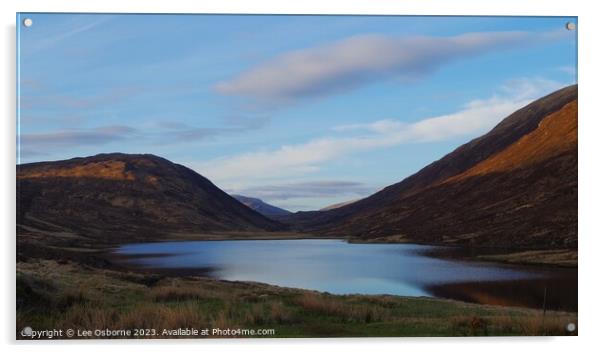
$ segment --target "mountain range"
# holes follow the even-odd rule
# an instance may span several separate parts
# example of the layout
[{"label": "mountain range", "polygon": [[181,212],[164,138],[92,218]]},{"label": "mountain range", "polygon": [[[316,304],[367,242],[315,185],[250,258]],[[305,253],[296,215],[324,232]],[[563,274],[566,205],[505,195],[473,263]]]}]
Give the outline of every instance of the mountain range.
[{"label": "mountain range", "polygon": [[110,241],[155,238],[167,233],[248,232],[267,232],[289,230],[327,236],[345,237],[363,241],[405,241],[436,244],[532,248],[577,248],[577,85],[567,87],[535,101],[510,115],[486,134],[467,143],[412,175],[366,198],[317,211],[291,213],[254,198],[227,194],[197,172],[154,155],[105,154],[61,161],[22,164],[17,166],[17,222],[19,229],[71,230],[88,237]]}]

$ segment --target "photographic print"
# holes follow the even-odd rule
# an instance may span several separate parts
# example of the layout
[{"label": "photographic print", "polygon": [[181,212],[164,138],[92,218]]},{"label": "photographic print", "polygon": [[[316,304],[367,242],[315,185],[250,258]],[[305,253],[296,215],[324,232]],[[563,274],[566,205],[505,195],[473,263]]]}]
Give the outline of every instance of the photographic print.
[{"label": "photographic print", "polygon": [[561,336],[578,334],[577,267],[577,120],[577,17],[267,15],[17,13],[16,332],[17,340],[120,339],[175,339],[466,336]]}]

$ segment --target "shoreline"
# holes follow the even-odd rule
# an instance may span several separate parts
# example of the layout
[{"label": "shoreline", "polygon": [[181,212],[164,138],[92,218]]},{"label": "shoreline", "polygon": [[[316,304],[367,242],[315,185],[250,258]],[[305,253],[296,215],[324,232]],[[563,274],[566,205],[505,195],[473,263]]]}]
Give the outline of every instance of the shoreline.
[{"label": "shoreline", "polygon": [[[64,239],[50,233],[47,238],[32,237],[19,232],[17,243],[18,256],[17,261],[18,295],[22,304],[17,309],[17,326],[32,325],[39,327],[72,327],[92,317],[108,317],[109,321],[100,325],[117,329],[132,325],[147,325],[149,319],[155,326],[179,325],[179,321],[219,327],[225,324],[235,326],[254,326],[258,323],[277,328],[277,337],[339,337],[509,335],[571,335],[565,329],[568,322],[578,323],[578,311],[549,309],[544,326],[541,310],[515,305],[498,305],[438,296],[412,297],[397,295],[336,295],[309,290],[249,281],[230,281],[208,276],[209,269],[179,269],[133,268],[117,260],[115,252],[117,246],[129,243],[184,241],[328,239],[354,242],[344,237],[324,237],[301,233],[262,234],[258,232],[203,234],[182,233],[142,240],[135,237],[133,242],[92,243],[74,248]],[[53,244],[47,244],[46,239],[53,239]]]},{"label": "shoreline", "polygon": [[578,268],[578,249],[544,249],[480,246],[467,246],[413,241],[406,238],[397,241],[385,240],[365,240],[357,238],[329,236],[324,237],[319,235],[309,233],[289,232],[260,233],[256,232],[225,232],[208,234],[192,233],[172,233],[168,237],[146,241],[122,243],[104,250],[113,250],[120,246],[128,244],[155,243],[185,241],[235,241],[290,240],[341,240],[351,244],[410,244],[444,248],[451,251],[437,251],[427,252],[427,256],[443,259],[451,259],[475,262],[483,262],[540,267]]},{"label": "shoreline", "polygon": [[[479,298],[483,293],[472,293],[478,288],[477,292],[488,289],[491,302],[507,303],[498,305],[502,306],[532,308],[536,308],[541,305],[525,299],[526,296],[533,296],[534,292],[527,295],[526,291],[534,289],[533,285],[526,287],[512,287],[523,280],[511,279],[507,280],[489,280],[453,282],[442,284],[431,284],[427,286],[427,297],[438,299],[449,299],[469,303],[486,305],[490,303]],[[552,282],[540,286],[550,286],[556,297],[558,292],[557,281],[572,281],[575,276],[576,267],[558,266],[553,264],[529,263],[525,264],[507,261],[495,261],[489,260],[488,256],[508,256],[498,254],[494,255],[466,255],[466,248],[454,246],[432,246],[407,242],[404,244],[414,244],[426,247],[417,250],[421,256],[452,261],[466,262],[479,263],[494,265],[500,268],[505,268],[534,273],[547,273],[541,277],[532,280],[538,283]],[[132,260],[139,258],[168,256],[164,253],[125,254],[116,252],[115,248],[105,253],[107,260],[125,271],[130,271],[141,274],[177,276],[200,276],[221,281],[225,280],[211,272],[216,268],[204,267],[185,267],[163,268],[152,265],[139,264]],[[518,300],[510,300],[501,295],[497,296],[491,288],[497,287],[502,288],[515,288],[512,290],[522,290],[525,294]],[[569,294],[567,298],[551,300],[552,305],[569,311],[576,310],[576,303]],[[223,241],[252,240],[257,241],[266,239],[251,239],[247,237],[240,239],[234,239],[231,234],[225,239],[214,239],[217,235],[212,235],[212,239],[199,240],[197,235],[194,241]],[[316,237],[303,237],[303,234],[296,234],[294,238],[278,239],[283,240],[316,239]],[[350,244],[364,244],[351,242],[342,238],[318,238],[322,240],[346,241]],[[290,286],[291,289],[306,290],[316,290],[309,287]],[[463,287],[460,291],[456,290],[448,291],[460,283]],[[371,295],[362,293],[340,293],[340,295]],[[387,292],[382,295],[402,296],[406,295]],[[278,285],[264,280],[265,285]],[[164,241],[177,242],[173,239],[168,239]],[[267,240],[276,240],[271,237]],[[488,249],[491,251],[500,249]]]},{"label": "shoreline", "polygon": [[138,273],[92,268],[74,263],[59,263],[53,260],[32,259],[28,262],[17,262],[17,286],[21,291],[21,305],[17,307],[17,338],[20,329],[26,325],[40,328],[105,327],[111,329],[130,327],[174,328],[192,325],[203,327],[267,327],[276,329],[276,337],[360,337],[439,336],[576,335],[577,331],[567,332],[567,323],[578,323],[578,312],[549,309],[544,317],[540,309],[472,303],[452,299],[387,295],[340,295],[246,281],[229,281],[193,276],[150,276]]}]

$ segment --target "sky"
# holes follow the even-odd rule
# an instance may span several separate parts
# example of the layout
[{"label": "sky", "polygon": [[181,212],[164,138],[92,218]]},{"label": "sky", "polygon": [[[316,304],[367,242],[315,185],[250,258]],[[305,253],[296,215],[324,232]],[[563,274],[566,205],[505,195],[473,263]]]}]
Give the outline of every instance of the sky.
[{"label": "sky", "polygon": [[17,25],[18,66],[17,163],[67,159],[111,152],[155,154],[193,169],[228,193],[255,197],[291,211],[319,209],[336,203],[363,198],[414,173],[471,139],[486,133],[509,114],[541,96],[577,82],[576,30],[566,30],[566,22],[577,22],[575,17],[461,17],[174,15],[62,14],[18,13],[17,24],[28,18],[34,22],[30,27]]}]

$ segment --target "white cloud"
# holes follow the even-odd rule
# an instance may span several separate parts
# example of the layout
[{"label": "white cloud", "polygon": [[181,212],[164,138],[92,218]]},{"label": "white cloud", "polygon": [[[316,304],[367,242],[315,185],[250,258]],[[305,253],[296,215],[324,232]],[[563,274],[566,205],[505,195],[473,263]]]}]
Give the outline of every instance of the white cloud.
[{"label": "white cloud", "polygon": [[[561,83],[536,78],[529,80],[513,80],[502,86],[499,93],[487,99],[469,101],[457,112],[428,118],[408,124],[398,120],[387,119],[365,124],[357,124],[334,127],[335,135],[315,139],[299,144],[285,145],[274,150],[251,152],[218,159],[196,165],[195,169],[223,187],[237,189],[242,188],[241,179],[246,184],[303,175],[318,171],[323,164],[358,152],[389,147],[407,143],[417,143],[439,141],[460,137],[476,136],[489,130],[508,115],[539,97],[563,86]],[[351,137],[340,135],[350,131],[355,134]]]},{"label": "white cloud", "polygon": [[576,66],[567,65],[565,66],[560,66],[555,68],[556,70],[567,74],[573,76],[575,76],[577,72],[577,70]]},{"label": "white cloud", "polygon": [[421,77],[456,59],[473,56],[496,50],[508,48],[517,48],[559,38],[567,34],[556,32],[532,32],[511,31],[507,32],[493,32],[469,33],[451,37],[390,37],[379,35],[364,35],[356,36],[322,46],[308,48],[284,54],[248,70],[231,79],[220,82],[214,87],[217,93],[247,97],[270,101],[286,101],[298,98],[337,93],[375,80],[395,78],[399,80]]},{"label": "white cloud", "polygon": [[[500,87],[501,94],[509,96],[513,96],[517,99],[532,99],[546,92],[551,92],[558,89],[563,85],[557,81],[536,77],[534,78],[522,78],[509,80]],[[571,85],[574,82],[570,82]]]}]

